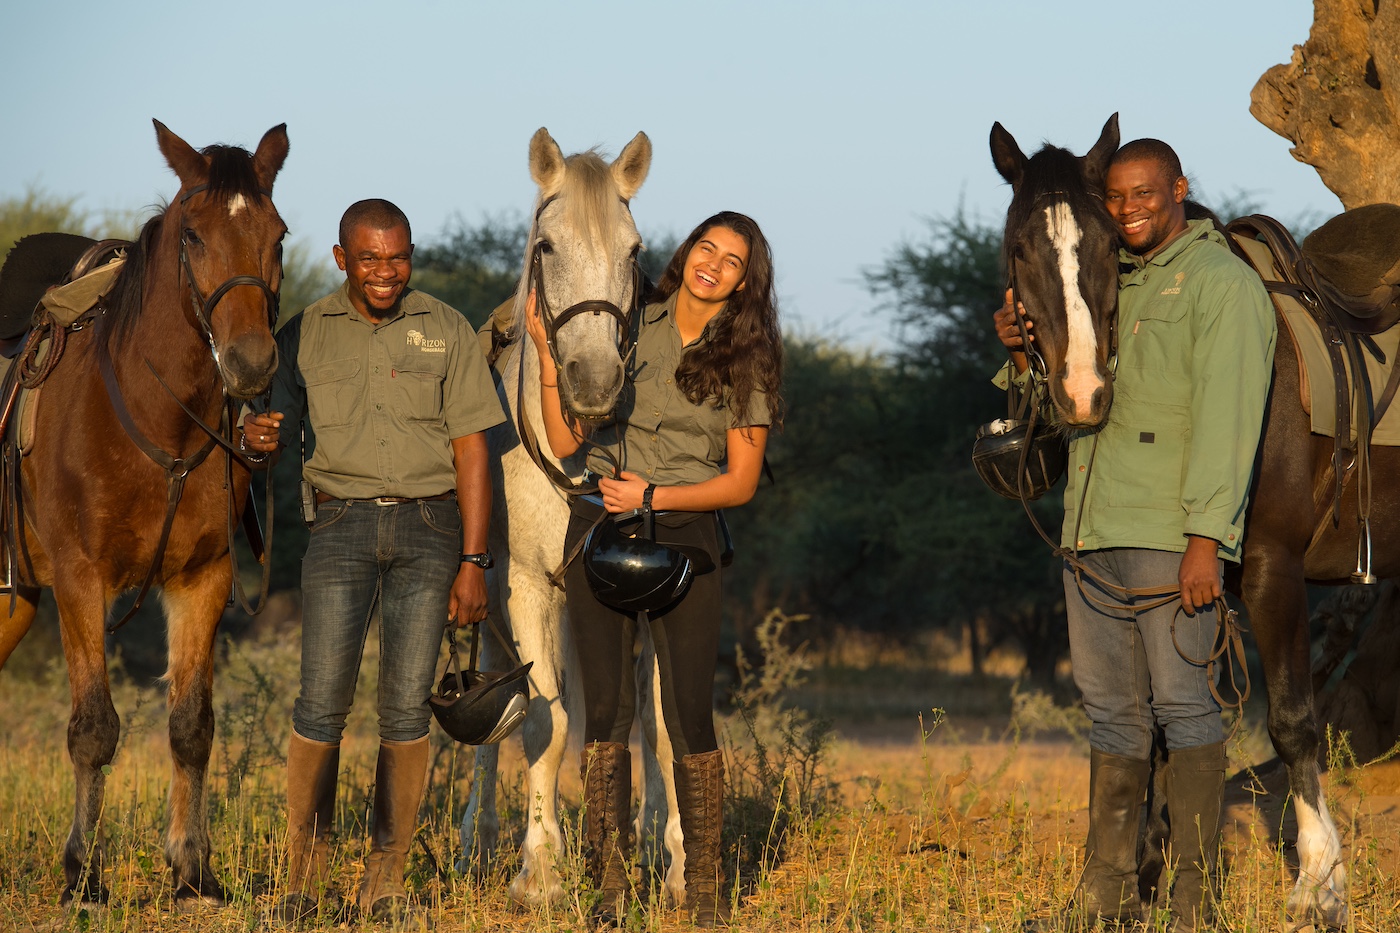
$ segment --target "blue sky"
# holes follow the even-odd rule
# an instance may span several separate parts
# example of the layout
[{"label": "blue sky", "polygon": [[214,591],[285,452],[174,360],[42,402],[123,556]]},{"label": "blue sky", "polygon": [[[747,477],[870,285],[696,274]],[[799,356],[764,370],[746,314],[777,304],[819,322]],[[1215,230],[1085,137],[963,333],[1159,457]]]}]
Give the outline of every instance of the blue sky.
[{"label": "blue sky", "polygon": [[683,233],[715,209],[753,214],[774,244],[780,298],[789,328],[878,345],[892,332],[860,279],[901,241],[925,236],[927,218],[950,215],[961,204],[975,216],[998,221],[1010,195],[989,162],[987,131],[999,119],[1028,150],[1047,139],[1082,153],[1110,113],[1119,111],[1125,139],[1151,135],[1171,141],[1207,199],[1243,190],[1283,219],[1341,209],[1311,168],[1291,159],[1287,144],[1247,113],[1252,84],[1306,39],[1313,14],[1308,0],[1181,0],[1169,6],[1115,2],[727,2],[341,2],[247,0],[234,5],[134,0],[128,3],[9,2],[0,11],[8,53],[0,59],[1,195],[21,194],[32,183],[95,212],[144,208],[177,188],[154,145],[153,116],[196,146],[225,141],[252,147],[268,127],[286,121],[292,148],[274,195],[294,234],[327,258],[343,207],[362,196],[388,197],[407,210],[421,244],[453,217],[527,211],[534,194],[525,159],[528,139],[543,124],[568,152],[597,145],[614,154],[640,129],[656,146],[651,176],[632,205],[642,231]]}]

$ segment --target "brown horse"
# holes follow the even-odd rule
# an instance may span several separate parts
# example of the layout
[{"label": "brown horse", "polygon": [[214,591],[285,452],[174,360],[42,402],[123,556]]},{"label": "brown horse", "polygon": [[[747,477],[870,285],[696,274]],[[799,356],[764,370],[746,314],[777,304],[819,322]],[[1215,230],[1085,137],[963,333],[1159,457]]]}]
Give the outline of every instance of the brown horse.
[{"label": "brown horse", "polygon": [[[1244,600],[1265,676],[1268,696],[1268,729],[1275,748],[1288,770],[1298,829],[1299,874],[1287,902],[1292,915],[1344,927],[1347,921],[1346,878],[1339,833],[1328,811],[1320,780],[1318,727],[1313,705],[1306,583],[1347,584],[1356,562],[1358,533],[1354,522],[1333,522],[1333,439],[1314,435],[1300,399],[1297,352],[1286,327],[1279,324],[1271,389],[1250,498],[1242,563],[1225,584]],[[1051,399],[1064,423],[1092,427],[1106,418],[1113,382],[1102,378],[1089,403],[1076,406],[1062,390],[1070,356],[1066,306],[1087,306],[1093,329],[1091,365],[1096,376],[1109,372],[1116,290],[1103,284],[1116,281],[1115,231],[1100,199],[1107,160],[1119,143],[1116,114],[1105,126],[1099,142],[1084,159],[1048,145],[1028,159],[999,123],[992,129],[991,146],[995,165],[1014,189],[1004,239],[1004,258],[1015,265],[1020,299],[1035,322],[1036,344],[1045,364]],[[1371,508],[1373,572],[1383,578],[1400,574],[1400,448],[1375,448],[1369,453],[1373,477]],[[1076,231],[1079,295],[1066,296],[1061,260],[1045,227],[1045,214],[1053,208],[1071,218]],[[1339,514],[1357,515],[1357,484],[1350,476]],[[1075,408],[1093,409],[1089,418],[1076,414]]]},{"label": "brown horse", "polygon": [[[104,793],[104,769],[113,759],[121,725],[111,701],[103,634],[115,598],[151,577],[160,590],[168,622],[169,739],[173,762],[166,855],[173,872],[176,897],[222,901],[225,893],[210,869],[204,783],[214,730],[211,700],[214,636],[231,584],[229,510],[243,503],[251,474],[235,465],[230,489],[228,453],[213,442],[229,400],[263,393],[278,365],[273,337],[285,226],[270,198],[271,186],[289,151],[284,124],[267,131],[255,153],[223,145],[197,151],[156,120],[157,145],[182,185],[175,201],[145,225],[107,302],[89,325],[68,334],[63,355],[41,388],[31,451],[22,460],[20,480],[23,531],[13,543],[19,556],[15,600],[0,599],[0,667],[4,664],[34,618],[41,586],[54,589],[73,698],[67,740],[76,780],[75,816],[64,850],[65,900],[105,901],[99,819]],[[163,553],[156,566],[172,488],[184,482]]]}]

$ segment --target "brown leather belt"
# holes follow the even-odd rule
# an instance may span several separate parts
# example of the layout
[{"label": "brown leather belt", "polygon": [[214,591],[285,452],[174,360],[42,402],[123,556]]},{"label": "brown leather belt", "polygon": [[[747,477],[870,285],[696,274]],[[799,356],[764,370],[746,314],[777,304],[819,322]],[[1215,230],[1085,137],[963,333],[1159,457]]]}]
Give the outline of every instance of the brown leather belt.
[{"label": "brown leather belt", "polygon": [[315,498],[317,505],[335,501],[358,502],[371,502],[382,506],[422,501],[441,501],[456,498],[455,490],[432,496],[414,498],[410,497],[386,496],[361,499],[345,499],[317,490]]}]

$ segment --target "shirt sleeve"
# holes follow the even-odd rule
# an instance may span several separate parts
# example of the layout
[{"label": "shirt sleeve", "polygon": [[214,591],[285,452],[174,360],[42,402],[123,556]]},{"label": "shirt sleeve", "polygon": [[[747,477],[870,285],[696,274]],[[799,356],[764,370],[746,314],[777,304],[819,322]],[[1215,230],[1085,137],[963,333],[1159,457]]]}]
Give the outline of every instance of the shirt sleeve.
[{"label": "shirt sleeve", "polygon": [[1194,311],[1192,365],[1191,438],[1183,478],[1181,503],[1186,513],[1185,534],[1212,538],[1220,543],[1223,551],[1238,555],[1243,542],[1243,518],[1271,379],[1276,326],[1272,305],[1259,279],[1241,264],[1233,262],[1200,284]]},{"label": "shirt sleeve", "polygon": [[751,394],[745,411],[739,412],[730,407],[728,429],[772,425],[772,414],[767,395],[763,390],[755,388]]},{"label": "shirt sleeve", "polygon": [[[305,387],[300,378],[298,368],[300,340],[304,314],[298,313],[276,333],[278,364],[271,387],[269,410],[284,413],[281,432],[284,439],[284,446],[290,446],[285,439],[294,436],[295,426],[304,418],[306,405]],[[249,403],[252,408],[261,412],[262,406],[260,397]]]},{"label": "shirt sleeve", "polygon": [[503,422],[506,418],[477,335],[465,317],[461,317],[448,350],[447,370],[443,385],[443,410],[449,438],[457,438],[481,432]]}]

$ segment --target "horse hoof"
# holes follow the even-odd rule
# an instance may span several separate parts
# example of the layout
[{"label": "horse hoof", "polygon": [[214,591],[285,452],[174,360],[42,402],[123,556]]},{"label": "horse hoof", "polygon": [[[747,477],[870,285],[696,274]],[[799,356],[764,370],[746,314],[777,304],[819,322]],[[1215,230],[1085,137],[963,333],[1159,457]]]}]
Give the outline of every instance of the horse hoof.
[{"label": "horse hoof", "polygon": [[198,912],[205,909],[224,907],[229,899],[222,886],[211,880],[204,880],[198,885],[188,882],[183,882],[176,885],[174,897],[174,908],[177,913],[185,914]]},{"label": "horse hoof", "polygon": [[1287,907],[1288,916],[1298,922],[1312,923],[1315,930],[1319,933],[1323,930],[1344,930],[1349,928],[1349,907],[1345,900],[1330,888],[1318,887],[1305,891],[1295,890],[1288,900]]},{"label": "horse hoof", "polygon": [[521,907],[534,908],[561,903],[566,896],[562,885],[556,880],[542,884],[536,877],[521,872],[512,882],[508,890],[509,899]]},{"label": "horse hoof", "polygon": [[60,904],[63,908],[77,909],[106,907],[110,899],[110,892],[105,886],[98,883],[93,882],[66,889],[61,895]]}]

